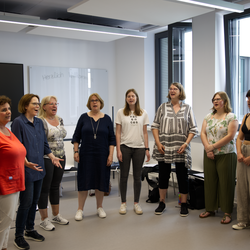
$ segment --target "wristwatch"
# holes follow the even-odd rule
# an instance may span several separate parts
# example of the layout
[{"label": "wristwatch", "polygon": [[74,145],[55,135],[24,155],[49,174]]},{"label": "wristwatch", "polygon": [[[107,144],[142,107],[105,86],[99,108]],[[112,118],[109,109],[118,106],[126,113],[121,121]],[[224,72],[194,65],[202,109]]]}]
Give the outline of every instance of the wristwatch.
[{"label": "wristwatch", "polygon": [[78,151],[74,151],[74,155],[76,153],[78,153]]},{"label": "wristwatch", "polygon": [[150,151],[150,149],[149,148],[145,148],[145,152],[146,150]]}]

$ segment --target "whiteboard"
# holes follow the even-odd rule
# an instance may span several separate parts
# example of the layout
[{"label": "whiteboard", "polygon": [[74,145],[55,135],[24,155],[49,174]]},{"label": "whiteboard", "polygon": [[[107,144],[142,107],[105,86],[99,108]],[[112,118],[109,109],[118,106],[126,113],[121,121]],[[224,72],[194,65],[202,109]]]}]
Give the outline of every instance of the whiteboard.
[{"label": "whiteboard", "polygon": [[108,114],[109,101],[108,90],[108,74],[107,70],[103,69],[70,68],[64,67],[53,67],[33,66],[29,66],[29,81],[30,93],[37,94],[41,101],[46,96],[52,95],[56,96],[59,104],[57,114],[64,119],[64,125],[72,126],[76,124],[81,114],[89,111],[86,105],[90,94],[94,93],[98,93],[104,101],[104,107],[101,112]]}]

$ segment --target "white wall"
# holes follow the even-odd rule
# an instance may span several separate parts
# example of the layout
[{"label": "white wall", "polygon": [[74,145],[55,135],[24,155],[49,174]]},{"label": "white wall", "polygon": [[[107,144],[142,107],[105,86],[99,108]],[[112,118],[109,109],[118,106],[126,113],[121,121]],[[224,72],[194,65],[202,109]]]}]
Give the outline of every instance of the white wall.
[{"label": "white wall", "polygon": [[[24,90],[25,94],[29,92],[28,73],[28,66],[34,65],[39,66],[71,67],[86,68],[92,68],[105,69],[108,71],[109,91],[110,98],[109,101],[108,115],[112,116],[112,106],[116,106],[116,90],[115,46],[113,42],[105,43],[107,42],[96,42],[58,38],[32,35],[28,35],[21,33],[0,32],[0,61],[7,63],[20,63],[24,65]],[[67,132],[67,138],[71,138],[74,132],[75,126],[66,126]],[[69,100],[57,100],[60,102]],[[2,81],[1,84],[5,84]]]},{"label": "white wall", "polygon": [[[84,41],[79,40],[56,38],[22,34],[18,33],[0,32],[0,62],[21,63],[24,65],[24,85],[25,93],[28,93],[28,66],[32,65],[43,66],[71,67],[107,69],[109,80],[109,96],[114,97],[114,98],[110,98],[109,103],[110,107],[115,105],[115,96],[116,91],[115,86],[115,47],[113,42],[108,43]],[[111,116],[111,107],[109,113]]]},{"label": "white wall", "polygon": [[141,107],[144,108],[145,106],[145,96],[144,91],[145,93],[144,64],[144,39],[140,38],[127,37],[127,38],[120,39],[115,41],[115,52],[116,82],[115,81],[116,88],[115,98],[116,97],[115,115],[119,109],[124,107],[125,103],[125,94],[128,89],[134,88],[138,93]]}]

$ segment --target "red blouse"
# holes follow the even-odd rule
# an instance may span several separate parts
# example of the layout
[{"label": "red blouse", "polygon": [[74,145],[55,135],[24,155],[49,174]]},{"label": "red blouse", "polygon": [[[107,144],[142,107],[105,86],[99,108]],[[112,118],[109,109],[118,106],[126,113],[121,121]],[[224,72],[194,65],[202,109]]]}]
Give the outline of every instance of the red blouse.
[{"label": "red blouse", "polygon": [[10,133],[10,136],[6,136],[0,132],[0,195],[6,195],[25,190],[25,180],[24,165],[26,153],[26,149],[23,145],[12,132],[8,129]]}]

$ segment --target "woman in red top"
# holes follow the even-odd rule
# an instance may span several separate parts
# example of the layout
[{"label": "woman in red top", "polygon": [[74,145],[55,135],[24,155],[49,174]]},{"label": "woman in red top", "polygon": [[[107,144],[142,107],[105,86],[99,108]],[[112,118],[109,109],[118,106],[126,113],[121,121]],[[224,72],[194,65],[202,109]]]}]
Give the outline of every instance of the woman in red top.
[{"label": "woman in red top", "polygon": [[8,97],[4,96],[0,96],[0,160],[1,158],[0,165],[0,249],[7,249],[8,238],[9,236],[10,225],[14,217],[16,209],[19,196],[19,191],[23,191],[25,189],[24,178],[24,163],[26,154],[26,150],[25,148],[11,131],[7,127],[6,129],[6,125],[11,119],[11,101]]}]

